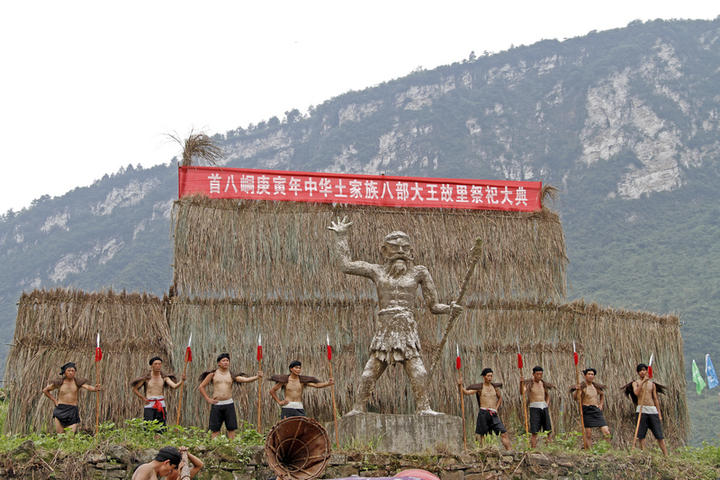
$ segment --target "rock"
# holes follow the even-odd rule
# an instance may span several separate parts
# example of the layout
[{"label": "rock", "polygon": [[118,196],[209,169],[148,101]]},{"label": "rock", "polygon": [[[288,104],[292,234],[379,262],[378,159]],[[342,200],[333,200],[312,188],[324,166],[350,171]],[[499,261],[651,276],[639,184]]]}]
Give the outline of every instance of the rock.
[{"label": "rock", "polygon": [[134,463],[133,456],[129,450],[123,446],[114,444],[109,444],[106,450],[108,457],[126,465],[130,465]]},{"label": "rock", "polygon": [[86,453],[85,460],[88,463],[95,464],[107,461],[107,456],[103,452],[96,450],[91,450]]},{"label": "rock", "polygon": [[329,465],[344,465],[347,461],[347,456],[342,454],[332,454],[330,457],[329,461]]},{"label": "rock", "polygon": [[372,478],[383,477],[387,477],[389,473],[388,470],[384,469],[377,469],[375,470],[364,470],[359,472],[359,476],[362,477]]},{"label": "rock", "polygon": [[259,465],[267,462],[265,455],[265,450],[264,446],[251,446],[239,451],[242,454],[249,455],[248,465]]},{"label": "rock", "polygon": [[549,458],[544,455],[540,454],[528,454],[526,458],[527,465],[547,466],[552,464],[552,462]]},{"label": "rock", "polygon": [[97,470],[98,469],[105,470],[112,470],[125,469],[128,467],[124,464],[114,463],[101,462],[96,465]]},{"label": "rock", "polygon": [[135,453],[135,457],[138,463],[142,464],[147,463],[153,460],[158,455],[159,450],[151,448],[147,449],[141,450]]},{"label": "rock", "polygon": [[247,468],[242,464],[240,463],[226,462],[222,462],[219,464],[219,468],[223,470],[234,471],[243,471]]},{"label": "rock", "polygon": [[[211,469],[207,470],[203,469],[198,475],[198,480],[236,480],[233,472],[223,470],[215,469]],[[263,478],[257,480],[266,480],[267,477]]]},{"label": "rock", "polygon": [[440,472],[440,480],[464,480],[464,472],[461,470],[451,470],[449,471],[445,470]]},{"label": "rock", "polygon": [[356,467],[348,465],[344,465],[342,466],[331,466],[326,469],[322,477],[325,478],[345,478],[360,474],[359,473],[359,469]]}]

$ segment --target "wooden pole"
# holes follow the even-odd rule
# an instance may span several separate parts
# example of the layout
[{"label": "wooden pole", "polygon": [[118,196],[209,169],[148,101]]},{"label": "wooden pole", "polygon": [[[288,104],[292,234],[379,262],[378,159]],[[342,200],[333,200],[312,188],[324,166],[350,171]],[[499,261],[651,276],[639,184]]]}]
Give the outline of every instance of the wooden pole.
[{"label": "wooden pole", "polygon": [[[97,436],[99,432],[99,413],[100,405],[99,398],[99,394],[96,390],[96,427],[95,431],[96,435]],[[95,361],[96,367],[96,377],[97,381],[96,384],[100,384],[99,361]]]},{"label": "wooden pole", "polygon": [[[334,426],[336,438],[336,449],[339,450],[339,438],[337,422],[337,412],[335,398],[334,389],[334,385],[331,385],[331,395],[333,407],[334,421]],[[332,369],[332,363],[330,359],[328,359],[329,367],[330,378],[333,378]]]},{"label": "wooden pole", "polygon": [[[181,415],[181,408],[183,396],[184,381],[183,381],[180,387],[180,388],[177,411],[176,420],[176,425],[180,425]],[[187,359],[187,354],[186,356],[186,360],[184,366],[183,372],[183,376],[185,376],[188,362]]]},{"label": "wooden pole", "polygon": [[[458,390],[460,395],[461,403],[462,418],[463,428],[463,433],[464,447],[467,451],[466,428],[465,410],[464,401],[464,395],[462,391],[462,385],[458,385]],[[462,380],[461,371],[458,368],[458,377],[461,382]]]},{"label": "wooden pole", "polygon": [[184,464],[180,472],[180,480],[190,480],[191,477],[189,463],[188,452],[184,447],[181,451],[182,456],[182,460]]},{"label": "wooden pole", "polygon": [[636,427],[633,440],[632,448],[634,449],[637,438],[642,412],[642,407],[644,399],[645,389],[643,384],[641,384],[641,396],[639,397],[639,401],[638,403],[640,407],[638,414],[638,418],[637,420]]},{"label": "wooden pole", "polygon": [[[583,393],[582,388],[578,393],[578,400],[580,412],[581,426],[582,430],[583,444],[583,449],[587,449],[586,435],[582,407],[582,401]],[[576,380],[578,385],[580,386],[578,365],[575,363],[576,376]]]},{"label": "wooden pole", "polygon": [[[525,426],[526,434],[529,434],[529,428],[527,411],[526,400],[526,396],[525,394],[526,388],[524,384],[524,379],[522,386],[523,384],[522,402],[524,417]],[[520,369],[521,377],[522,379],[522,369]]]},{"label": "wooden pole", "polygon": [[[261,391],[262,379],[258,377],[258,411],[257,430],[260,434],[261,432]],[[262,369],[261,365],[262,359],[258,359],[258,371],[261,371]]]}]

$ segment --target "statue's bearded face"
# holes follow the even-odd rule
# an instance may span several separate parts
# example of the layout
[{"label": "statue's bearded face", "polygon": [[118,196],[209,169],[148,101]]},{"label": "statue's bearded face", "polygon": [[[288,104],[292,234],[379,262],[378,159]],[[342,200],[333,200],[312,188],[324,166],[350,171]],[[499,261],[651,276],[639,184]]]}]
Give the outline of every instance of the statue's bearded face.
[{"label": "statue's bearded face", "polygon": [[388,272],[391,276],[396,278],[405,274],[412,263],[413,259],[412,254],[412,247],[409,239],[402,237],[391,239],[385,242],[381,248],[381,251],[385,258],[385,262],[388,267]]}]

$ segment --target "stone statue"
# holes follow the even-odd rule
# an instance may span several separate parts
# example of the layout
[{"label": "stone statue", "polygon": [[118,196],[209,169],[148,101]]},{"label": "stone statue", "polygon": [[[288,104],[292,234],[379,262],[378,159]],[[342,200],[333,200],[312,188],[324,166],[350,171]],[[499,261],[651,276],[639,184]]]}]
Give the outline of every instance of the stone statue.
[{"label": "stone statue", "polygon": [[370,357],[364,368],[352,411],[348,415],[365,412],[367,402],[377,380],[389,365],[401,363],[410,380],[417,407],[416,414],[425,415],[437,414],[430,408],[428,386],[428,375],[421,357],[421,349],[415,316],[415,304],[417,288],[421,287],[424,300],[430,311],[435,314],[460,314],[463,308],[453,302],[449,305],[438,303],[437,289],[431,276],[426,267],[413,264],[412,248],[409,236],[403,232],[395,231],[386,236],[380,250],[386,260],[383,265],[372,264],[362,261],[351,261],[347,237],[352,223],[339,219],[327,228],[337,233],[336,247],[340,262],[340,270],[346,274],[367,277],[376,284],[378,299],[378,329],[375,333],[370,348]]}]

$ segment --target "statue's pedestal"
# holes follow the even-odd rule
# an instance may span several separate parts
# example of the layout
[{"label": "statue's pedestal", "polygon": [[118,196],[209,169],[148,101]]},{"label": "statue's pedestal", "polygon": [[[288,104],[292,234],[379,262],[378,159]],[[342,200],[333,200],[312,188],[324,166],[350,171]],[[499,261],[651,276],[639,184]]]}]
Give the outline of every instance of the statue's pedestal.
[{"label": "statue's pedestal", "polygon": [[[380,453],[415,454],[440,451],[450,453],[458,453],[462,451],[463,441],[462,418],[446,415],[392,415],[369,413],[361,413],[355,415],[342,417],[338,421],[338,433],[341,447],[345,446],[371,444],[375,452]],[[328,422],[326,427],[331,443],[335,445],[335,433],[334,422]]]}]

